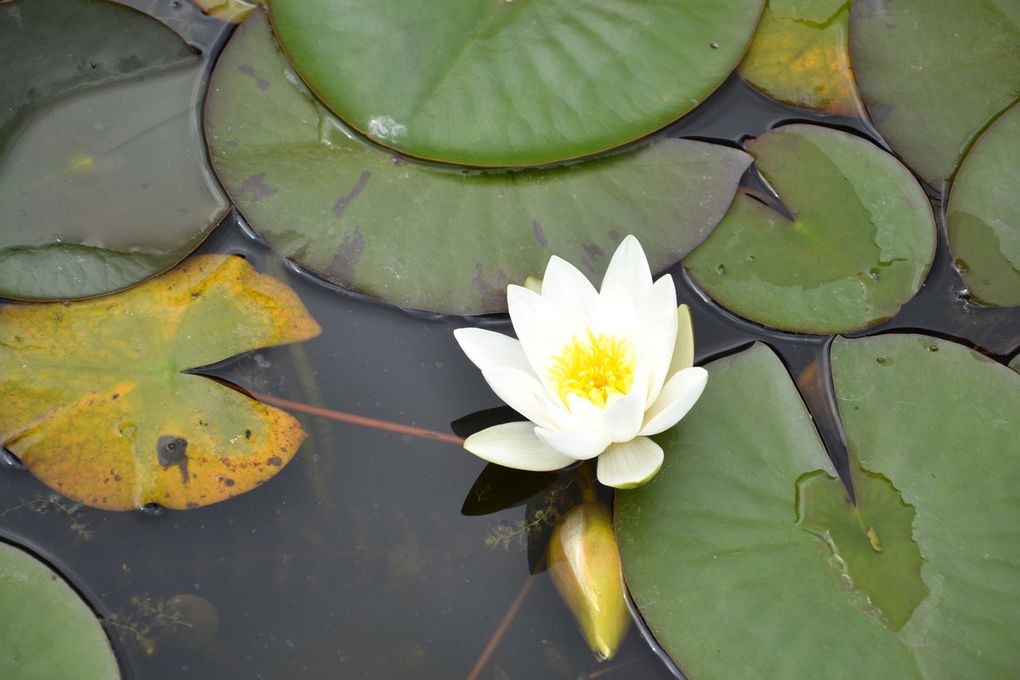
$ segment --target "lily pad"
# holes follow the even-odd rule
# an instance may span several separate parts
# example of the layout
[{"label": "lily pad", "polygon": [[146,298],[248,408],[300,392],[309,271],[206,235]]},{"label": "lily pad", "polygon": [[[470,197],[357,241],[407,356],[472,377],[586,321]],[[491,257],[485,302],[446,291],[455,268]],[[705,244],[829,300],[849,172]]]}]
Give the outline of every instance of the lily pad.
[{"label": "lily pad", "polygon": [[159,22],[132,9],[101,0],[14,0],[0,8],[0,56],[7,65],[0,86],[0,212],[5,216],[0,231],[0,296],[28,299],[61,299],[93,296],[130,286],[173,266],[199,244],[226,212],[228,205],[207,166],[200,131],[197,106],[204,78],[202,62],[182,39]]},{"label": "lily pad", "polygon": [[123,511],[153,502],[169,508],[193,508],[244,493],[272,477],[292,458],[306,434],[291,416],[205,377],[183,372],[261,347],[304,340],[320,332],[292,290],[271,277],[258,274],[240,257],[199,255],[165,275],[118,295],[68,304],[9,305],[0,310],[0,443],[20,458],[28,469],[53,489],[93,507]]},{"label": "lily pad", "polygon": [[996,115],[1017,101],[1020,83],[1020,5],[1013,0],[976,0],[964,3],[948,0],[853,0],[850,32],[852,58],[860,93],[878,130],[905,162],[935,189],[942,190],[973,140]]},{"label": "lily pad", "polygon": [[918,291],[932,262],[936,240],[935,224],[928,198],[909,171],[893,158],[862,138],[827,128],[800,124],[781,127],[746,144],[760,170],[793,216],[792,220],[748,194],[739,194],[724,219],[705,242],[683,261],[686,268],[713,299],[740,315],[766,325],[790,331],[816,333],[837,333],[871,326],[889,318]]},{"label": "lily pad", "polygon": [[206,14],[225,22],[234,23],[241,23],[258,5],[263,4],[262,0],[191,0]]},{"label": "lily pad", "polygon": [[57,574],[44,564],[20,549],[0,542],[0,676],[7,680],[42,680],[54,678],[74,678],[78,680],[115,680],[121,677],[116,660],[105,632],[86,602]]},{"label": "lily pad", "polygon": [[991,125],[974,144],[954,181],[947,208],[947,225],[950,248],[974,300],[991,305],[1010,306],[1020,305],[1020,201],[1017,197],[1017,190],[1020,185],[1020,104],[1016,104]]},{"label": "lily pad", "polygon": [[1020,376],[960,345],[920,335],[889,335],[859,340],[836,339],[832,352],[836,393],[852,454],[858,463],[856,508],[845,497],[804,407],[778,358],[762,345],[710,364],[707,392],[681,424],[659,438],[667,453],[661,473],[644,488],[617,494],[617,528],[626,575],[634,600],[657,638],[690,679],[721,677],[811,677],[852,678],[1009,677],[1020,663],[1020,651],[1012,638],[1020,619],[1016,583],[1020,577],[1019,468],[1010,461],[1016,450],[1016,414],[1020,412]]},{"label": "lily pad", "polygon": [[848,49],[849,3],[841,0],[808,0],[784,3],[770,0],[749,50],[738,70],[739,75],[759,91],[780,102],[793,106],[846,116],[863,116],[863,105],[858,97]]},{"label": "lily pad", "polygon": [[265,15],[258,11],[237,30],[216,65],[207,102],[206,126],[213,164],[225,188],[250,224],[282,255],[342,286],[403,306],[454,314],[474,314],[506,311],[505,286],[541,272],[552,253],[576,263],[592,277],[601,276],[618,241],[630,232],[639,237],[655,270],[675,263],[704,239],[725,212],[751,157],[737,149],[686,140],[666,139],[636,151],[567,168],[496,175],[467,175],[439,172],[378,152],[344,136],[337,123],[299,84],[274,42]]},{"label": "lily pad", "polygon": [[276,35],[301,77],[343,121],[371,139],[415,157],[472,166],[499,167],[545,164],[584,156],[614,148],[658,130],[694,108],[720,86],[741,60],[760,16],[764,0],[678,0],[637,4],[628,0],[569,1],[439,0],[414,3],[398,0],[270,0],[269,5]]}]

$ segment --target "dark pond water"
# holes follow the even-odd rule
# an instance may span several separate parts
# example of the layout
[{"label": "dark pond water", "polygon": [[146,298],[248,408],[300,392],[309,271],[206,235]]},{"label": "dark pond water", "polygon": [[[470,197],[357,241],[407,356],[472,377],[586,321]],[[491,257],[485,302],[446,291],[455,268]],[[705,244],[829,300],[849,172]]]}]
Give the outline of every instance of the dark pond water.
[{"label": "dark pond water", "polygon": [[[671,678],[675,675],[634,629],[613,661],[597,664],[544,573],[531,578],[520,527],[526,516],[522,506],[485,516],[463,516],[460,507],[485,464],[452,443],[297,413],[310,436],[293,462],[268,484],[229,502],[188,512],[112,513],[79,507],[57,496],[14,465],[0,471],[0,532],[7,540],[29,547],[72,581],[106,620],[126,677],[147,680],[187,678],[484,678],[494,680],[534,678]],[[252,391],[327,409],[450,434],[452,420],[501,405],[454,343],[451,330],[472,322],[508,331],[506,318],[454,319],[403,311],[334,289],[278,260],[232,212],[200,251],[235,253],[291,284],[324,331],[308,343],[254,352],[202,371]],[[694,307],[699,363],[762,339],[777,349],[795,376],[840,469],[846,471],[846,454],[832,409],[825,356],[828,339],[772,332],[734,317],[704,298],[677,267],[672,270],[681,299]],[[935,264],[924,290],[893,320],[870,332],[921,329],[968,343],[1003,361],[1020,345],[1018,310],[975,310],[966,301],[942,241]],[[813,120],[872,136],[870,128],[855,120],[816,116],[771,103],[732,79],[705,105],[667,133],[735,144],[785,121]],[[221,25],[204,19],[186,3],[161,1],[132,3],[166,20],[209,54],[226,38]],[[513,536],[495,547],[488,539],[501,528]]]}]

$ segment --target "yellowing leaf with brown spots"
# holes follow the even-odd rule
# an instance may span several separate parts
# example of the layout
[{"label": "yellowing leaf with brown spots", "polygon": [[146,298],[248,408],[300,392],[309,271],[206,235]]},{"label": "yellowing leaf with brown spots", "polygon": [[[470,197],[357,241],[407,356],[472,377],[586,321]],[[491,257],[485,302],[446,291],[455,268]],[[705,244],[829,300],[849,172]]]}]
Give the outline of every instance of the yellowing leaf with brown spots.
[{"label": "yellowing leaf with brown spots", "polygon": [[91,506],[125,511],[151,502],[175,509],[201,507],[245,492],[271,478],[291,459],[306,435],[293,417],[210,379],[184,372],[257,348],[304,340],[321,332],[292,290],[276,279],[258,273],[242,258],[220,255],[192,257],[173,271],[120,294],[71,303],[15,304],[0,308],[0,441],[49,487]]},{"label": "yellowing leaf with brown spots", "polygon": [[[781,2],[782,10],[773,2],[766,8],[750,49],[738,70],[739,75],[757,89],[775,100],[794,106],[847,116],[863,116],[863,108],[858,95],[850,61],[848,45],[849,2],[840,6],[832,0],[814,0],[789,9]],[[828,19],[821,22],[812,19],[827,15]]]}]

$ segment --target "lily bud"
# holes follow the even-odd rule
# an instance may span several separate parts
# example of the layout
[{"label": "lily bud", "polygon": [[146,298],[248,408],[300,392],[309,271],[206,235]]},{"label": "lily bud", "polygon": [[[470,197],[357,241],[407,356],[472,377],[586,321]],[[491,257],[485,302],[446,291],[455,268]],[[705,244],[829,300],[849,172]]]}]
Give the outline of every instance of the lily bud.
[{"label": "lily bud", "polygon": [[602,503],[586,502],[572,508],[553,530],[548,549],[549,572],[557,590],[574,615],[587,642],[599,661],[612,659],[632,620],[626,605],[621,561],[608,507]]}]

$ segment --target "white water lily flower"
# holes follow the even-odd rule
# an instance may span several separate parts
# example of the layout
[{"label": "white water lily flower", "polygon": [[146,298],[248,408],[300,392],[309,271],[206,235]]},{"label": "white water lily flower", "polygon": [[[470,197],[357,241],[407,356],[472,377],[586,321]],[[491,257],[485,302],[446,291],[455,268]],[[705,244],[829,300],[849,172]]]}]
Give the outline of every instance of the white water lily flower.
[{"label": "white water lily flower", "polygon": [[555,256],[550,259],[539,291],[511,284],[507,290],[510,317],[519,340],[495,332],[474,328],[457,329],[456,340],[499,397],[530,421],[497,425],[471,436],[463,443],[467,450],[488,461],[517,469],[547,471],[599,456],[597,474],[600,483],[621,489],[642,485],[658,472],[663,460],[662,448],[648,437],[674,426],[692,407],[704,390],[708,372],[693,365],[693,334],[687,305],[678,307],[672,278],[667,274],[653,284],[649,264],[637,239],[629,235],[614,253],[599,292],[574,266]]}]

